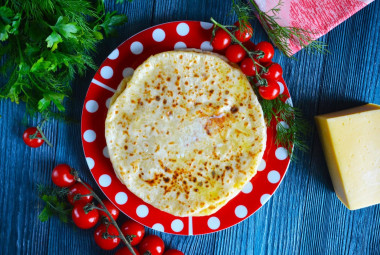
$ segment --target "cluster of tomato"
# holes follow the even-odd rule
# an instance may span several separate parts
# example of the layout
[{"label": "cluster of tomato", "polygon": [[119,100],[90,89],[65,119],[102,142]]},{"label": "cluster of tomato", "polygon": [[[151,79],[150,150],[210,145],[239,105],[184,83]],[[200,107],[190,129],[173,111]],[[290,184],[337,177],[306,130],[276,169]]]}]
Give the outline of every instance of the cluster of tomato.
[{"label": "cluster of tomato", "polygon": [[233,40],[228,32],[221,28],[217,29],[211,43],[214,49],[219,51],[223,51],[229,61],[235,63],[240,63],[240,67],[243,73],[247,76],[253,76],[255,81],[264,79],[267,81],[263,83],[258,83],[258,90],[261,97],[267,100],[275,99],[280,94],[280,88],[277,82],[282,77],[283,71],[280,65],[271,61],[274,55],[274,49],[271,43],[265,41],[261,42],[256,45],[249,44],[247,43],[251,38],[253,34],[253,28],[247,21],[242,25],[238,22],[236,22],[234,31],[229,31],[235,38],[237,40],[243,44],[246,49],[237,43],[233,44]]},{"label": "cluster of tomato", "polygon": [[[76,226],[82,229],[89,229],[95,226],[103,216],[110,221],[109,217],[105,212],[92,207],[91,201],[94,199],[90,192],[82,183],[76,181],[70,166],[66,164],[60,164],[53,169],[52,178],[53,183],[59,187],[69,189],[67,196],[68,202],[73,205],[72,214],[72,219]],[[133,248],[136,255],[143,254],[148,252],[152,255],[185,255],[180,251],[173,249],[167,250],[164,254],[164,241],[158,236],[154,235],[144,236],[145,232],[145,227],[132,220],[128,220],[122,224],[120,229],[123,234],[129,241],[132,246],[139,245],[139,249]],[[95,229],[94,238],[97,245],[102,249],[109,250],[116,248],[120,244],[119,232],[113,224],[107,224],[104,221]],[[107,199],[102,201],[115,222],[119,215],[119,210]],[[116,255],[130,255],[132,254],[126,246],[116,251]],[[81,197],[78,199],[78,194]]]}]

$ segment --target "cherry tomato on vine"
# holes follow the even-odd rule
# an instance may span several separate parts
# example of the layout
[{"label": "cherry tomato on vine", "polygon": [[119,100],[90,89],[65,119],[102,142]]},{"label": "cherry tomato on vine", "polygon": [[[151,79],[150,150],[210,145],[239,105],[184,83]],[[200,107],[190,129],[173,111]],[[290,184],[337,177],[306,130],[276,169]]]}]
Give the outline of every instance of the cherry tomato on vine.
[{"label": "cherry tomato on vine", "polygon": [[257,69],[260,70],[259,66],[257,64],[255,65],[251,58],[246,57],[241,63],[240,66],[243,73],[248,76],[252,76],[256,75],[257,71]]},{"label": "cherry tomato on vine", "polygon": [[145,232],[145,227],[140,224],[132,220],[127,220],[129,221],[124,222],[121,228],[123,235],[128,236],[134,235],[134,236],[130,243],[134,246],[140,243],[144,236]]},{"label": "cherry tomato on vine", "polygon": [[262,58],[258,59],[260,63],[266,63],[271,61],[274,55],[274,49],[271,43],[265,41],[261,41],[263,42],[258,43],[255,48],[256,51],[263,51],[264,55]]},{"label": "cherry tomato on vine", "polygon": [[273,80],[279,80],[281,77],[283,73],[282,67],[278,64],[276,63],[272,63],[266,66],[268,68],[266,73],[262,73],[261,76],[263,78]]},{"label": "cherry tomato on vine", "polygon": [[225,55],[228,59],[230,61],[234,63],[238,63],[243,60],[246,55],[246,51],[239,45],[237,44],[233,44],[235,45],[230,45],[227,49]]},{"label": "cherry tomato on vine", "polygon": [[[120,242],[120,238],[116,237],[112,238],[110,237],[104,238],[103,234],[105,234],[107,229],[106,225],[102,224],[100,224],[96,229],[94,233],[94,238],[97,245],[101,248],[105,250],[110,250],[116,248]],[[108,234],[114,236],[119,236],[119,234],[117,230],[114,226],[115,225],[110,224],[108,227]]]},{"label": "cherry tomato on vine", "polygon": [[[69,191],[67,195],[67,198],[70,203],[74,205],[74,203],[81,201],[81,202],[88,203],[92,201],[93,200],[93,196],[89,195],[82,197],[78,200],[74,201],[74,198],[76,194],[87,195],[85,194],[90,194],[90,192],[82,183],[78,183],[78,182],[69,187]],[[89,186],[88,184],[85,185]]]},{"label": "cherry tomato on vine", "polygon": [[184,255],[184,253],[178,250],[174,249],[169,249],[171,250],[167,250],[163,255]]},{"label": "cherry tomato on vine", "polygon": [[164,244],[163,240],[159,237],[155,235],[148,235],[150,236],[146,236],[141,242],[139,246],[139,250],[140,254],[143,254],[148,251],[152,254],[150,255],[159,255],[163,254],[164,250]]},{"label": "cherry tomato on vine", "polygon": [[[111,202],[107,200],[103,200],[102,202],[103,202],[106,208],[110,213],[113,219],[115,220],[117,219],[119,215],[119,211]],[[100,216],[107,217],[105,218],[109,219],[108,215],[104,212],[103,211],[99,211]],[[102,206],[99,207],[103,208]]]},{"label": "cherry tomato on vine", "polygon": [[[38,131],[36,127],[29,127],[24,131],[23,136],[24,143],[28,146],[34,148],[40,147],[44,142],[41,135]],[[36,134],[36,132],[38,132],[36,138],[32,139],[31,140],[30,136]]]},{"label": "cherry tomato on vine", "polygon": [[217,31],[216,29],[215,35],[211,43],[214,49],[217,50],[222,50],[228,47],[231,43],[231,38],[229,34],[225,31],[222,29],[218,29]]},{"label": "cherry tomato on vine", "polygon": [[55,167],[52,172],[52,180],[55,185],[59,187],[68,187],[74,184],[75,182],[74,176],[72,175],[70,166],[66,164],[60,164]]},{"label": "cherry tomato on vine", "polygon": [[280,91],[280,87],[276,81],[268,80],[268,85],[266,86],[260,86],[259,89],[259,93],[263,99],[269,100],[273,100],[274,99],[279,95]]},{"label": "cherry tomato on vine", "polygon": [[241,42],[247,42],[252,37],[253,33],[253,29],[250,23],[248,22],[244,22],[241,27],[242,30],[240,30],[240,23],[239,21],[233,24],[239,28],[239,30],[235,31],[234,36]]},{"label": "cherry tomato on vine", "polygon": [[[124,247],[120,249],[116,252],[116,254],[114,255],[131,255],[133,254],[129,251],[128,247]],[[133,249],[136,255],[140,255],[140,254],[137,249],[133,247]]]},{"label": "cherry tomato on vine", "polygon": [[82,229],[88,229],[94,227],[97,223],[99,219],[99,214],[98,210],[94,209],[93,209],[89,211],[87,213],[83,207],[87,205],[84,203],[76,203],[73,208],[72,213],[72,219],[76,226]]}]

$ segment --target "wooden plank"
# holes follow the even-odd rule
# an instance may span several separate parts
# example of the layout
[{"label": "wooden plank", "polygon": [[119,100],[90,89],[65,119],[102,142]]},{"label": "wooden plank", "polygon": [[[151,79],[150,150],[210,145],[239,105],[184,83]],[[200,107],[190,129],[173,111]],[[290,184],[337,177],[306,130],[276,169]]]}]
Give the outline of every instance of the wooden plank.
[{"label": "wooden plank", "polygon": [[[380,205],[353,212],[348,211],[335,196],[313,122],[313,115],[353,106],[362,102],[372,102],[380,104],[380,91],[379,60],[380,2],[376,1],[321,39],[328,43],[332,54],[327,56],[309,55],[303,51],[296,55],[298,61],[288,59],[276,52],[274,60],[283,66],[285,79],[292,95],[295,105],[302,109],[311,124],[309,145],[310,153],[296,153],[298,161],[292,162],[283,182],[272,198],[256,213],[245,221],[227,230],[208,235],[186,237],[166,234],[147,229],[147,233],[161,235],[167,247],[179,249],[188,254],[380,254]],[[22,143],[21,135],[25,128],[20,125],[24,108],[8,101],[0,101],[0,133],[0,145],[6,156],[0,157],[0,169],[2,173],[0,180],[0,242],[0,254],[113,254],[114,252],[104,252],[94,244],[92,230],[77,230],[54,219],[46,223],[39,222],[37,216],[43,207],[35,192],[35,183],[51,184],[50,177],[52,168],[59,163],[68,163],[79,170],[83,178],[94,187],[96,186],[87,168],[80,141],[80,125],[81,111],[87,88],[95,71],[88,71],[85,78],[78,78],[73,85],[73,94],[71,100],[67,102],[68,112],[78,123],[59,123],[53,120],[45,128],[45,132],[54,144],[54,149],[45,145],[38,149],[30,149]],[[118,5],[113,1],[106,1],[107,10],[116,9],[128,15],[130,21],[118,30],[119,36],[105,40],[98,48],[96,63],[100,64],[112,50],[130,36],[152,25],[175,20],[208,20],[212,16],[224,24],[233,24],[236,17],[227,15],[232,1],[226,0],[188,1],[184,0],[134,1]],[[257,24],[254,43],[267,39],[263,30]],[[119,222],[123,222],[128,217],[122,216]],[[37,121],[30,121],[30,125],[35,125]]]},{"label": "wooden plank", "polygon": [[[379,18],[379,14],[374,11],[379,8],[379,3],[377,5],[366,8],[328,34],[328,42],[331,55],[326,56],[323,74],[320,85],[320,92],[318,102],[318,109],[314,114],[330,112],[361,104],[365,102],[380,102],[374,101],[374,94],[380,93],[371,81],[378,79],[378,71],[376,71],[376,59],[380,59],[377,47],[379,41],[376,22]],[[308,186],[305,213],[302,220],[303,232],[300,254],[377,254],[372,252],[379,247],[372,245],[373,241],[368,239],[363,233],[368,233],[379,220],[370,216],[379,212],[380,207],[378,206],[352,212],[346,209],[340,201],[335,197],[317,134],[313,138],[314,143],[311,161],[310,182]],[[357,218],[368,217],[376,222],[368,224],[360,224]],[[367,29],[356,29],[363,26]]]}]

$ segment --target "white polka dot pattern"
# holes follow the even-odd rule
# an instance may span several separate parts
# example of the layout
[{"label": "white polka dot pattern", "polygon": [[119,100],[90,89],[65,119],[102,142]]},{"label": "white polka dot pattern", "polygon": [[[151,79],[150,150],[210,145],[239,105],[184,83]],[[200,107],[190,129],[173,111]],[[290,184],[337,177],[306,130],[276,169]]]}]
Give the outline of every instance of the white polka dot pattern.
[{"label": "white polka dot pattern", "polygon": [[101,68],[100,73],[102,77],[102,78],[107,79],[108,79],[112,78],[113,74],[113,69],[109,66],[105,66]]},{"label": "white polka dot pattern", "polygon": [[152,228],[152,229],[162,232],[164,232],[164,226],[162,224],[158,223],[157,223],[153,225]]},{"label": "white polka dot pattern", "polygon": [[184,23],[179,23],[176,28],[176,30],[178,34],[178,35],[182,36],[186,36],[189,33],[190,29],[188,24]]},{"label": "white polka dot pattern", "polygon": [[145,205],[139,205],[136,210],[136,214],[141,218],[145,218],[149,213],[149,210],[147,206]]},{"label": "white polka dot pattern", "polygon": [[179,232],[183,230],[184,226],[183,222],[179,219],[176,219],[172,221],[171,226],[172,230],[175,232]]},{"label": "white polka dot pattern", "polygon": [[86,157],[86,161],[89,168],[91,171],[93,169],[95,165],[95,161],[90,157]]},{"label": "white polka dot pattern", "polygon": [[266,166],[266,161],[263,159],[262,159],[257,170],[260,171],[261,171],[265,170]]},{"label": "white polka dot pattern", "polygon": [[130,47],[131,52],[136,55],[138,55],[142,53],[144,48],[142,43],[137,41],[136,41],[132,43]]},{"label": "white polka dot pattern", "polygon": [[174,49],[186,49],[187,47],[185,43],[183,42],[178,42],[174,45]]},{"label": "white polka dot pattern", "polygon": [[208,30],[212,28],[213,26],[213,24],[208,22],[200,22],[201,27],[206,30]]},{"label": "white polka dot pattern", "polygon": [[164,30],[160,29],[155,29],[152,34],[153,40],[157,42],[162,42],[165,38],[166,35],[165,34]]},{"label": "white polka dot pattern", "polygon": [[103,150],[103,154],[106,158],[110,158],[109,153],[107,146],[106,147],[105,146]]},{"label": "white polka dot pattern", "polygon": [[263,194],[260,199],[260,203],[263,205],[270,199],[271,195],[269,194]]},{"label": "white polka dot pattern", "polygon": [[109,59],[114,60],[118,58],[119,54],[119,50],[117,49],[116,49],[113,51],[112,52],[108,57]]},{"label": "white polka dot pattern", "polygon": [[289,125],[284,121],[281,121],[277,124],[276,129],[277,131],[279,128],[279,126],[281,126],[286,129],[289,129]]},{"label": "white polka dot pattern", "polygon": [[267,177],[269,182],[273,184],[278,183],[281,177],[278,171],[274,170],[273,170],[269,172]]},{"label": "white polka dot pattern", "polygon": [[111,100],[111,98],[109,98],[105,101],[107,102],[105,103],[107,108],[109,108]]},{"label": "white polka dot pattern", "polygon": [[205,51],[212,51],[213,49],[213,48],[209,41],[205,41],[201,44],[200,48]]},{"label": "white polka dot pattern", "polygon": [[85,105],[87,111],[90,113],[94,113],[98,110],[99,106],[97,102],[94,100],[89,100],[88,102],[87,100],[86,107]]},{"label": "white polka dot pattern", "polygon": [[239,218],[243,218],[247,216],[248,212],[247,208],[245,207],[246,206],[240,205],[236,207],[235,210],[235,215]]},{"label": "white polka dot pattern", "polygon": [[92,130],[86,130],[83,135],[83,139],[87,142],[91,143],[91,142],[95,141],[96,137],[96,133]]},{"label": "white polka dot pattern", "polygon": [[284,90],[284,84],[281,82],[279,81],[277,82],[280,88],[280,94],[283,94]]},{"label": "white polka dot pattern", "polygon": [[283,147],[280,147],[276,149],[275,154],[276,158],[279,160],[284,160],[288,157],[288,153],[287,149]]},{"label": "white polka dot pattern", "polygon": [[287,98],[289,99],[286,99],[285,103],[291,106],[293,106],[293,103],[291,98]]},{"label": "white polka dot pattern", "polygon": [[125,77],[133,75],[134,71],[134,69],[130,67],[128,67],[124,69],[122,73],[123,77],[125,78]]},{"label": "white polka dot pattern", "polygon": [[216,217],[210,217],[207,222],[208,227],[213,230],[215,230],[219,228],[220,226],[220,220]]},{"label": "white polka dot pattern", "polygon": [[251,182],[249,182],[243,187],[242,191],[243,193],[248,194],[252,191],[253,187],[253,186]]},{"label": "white polka dot pattern", "polygon": [[99,182],[100,186],[105,187],[111,186],[110,185],[112,181],[111,177],[108,174],[104,174],[99,177]]},{"label": "white polka dot pattern", "polygon": [[128,199],[128,197],[126,193],[124,192],[118,192],[115,196],[115,200],[117,204],[122,205],[126,203]]}]

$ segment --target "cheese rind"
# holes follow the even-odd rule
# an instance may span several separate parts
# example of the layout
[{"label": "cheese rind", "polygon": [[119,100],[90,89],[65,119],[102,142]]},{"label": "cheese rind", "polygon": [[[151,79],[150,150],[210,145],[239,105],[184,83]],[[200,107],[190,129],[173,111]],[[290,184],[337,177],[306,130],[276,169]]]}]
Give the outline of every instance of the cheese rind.
[{"label": "cheese rind", "polygon": [[335,191],[339,199],[351,210],[358,209],[380,203],[380,105],[368,104],[366,105],[357,107],[342,111],[321,115],[315,117],[325,156]]}]

